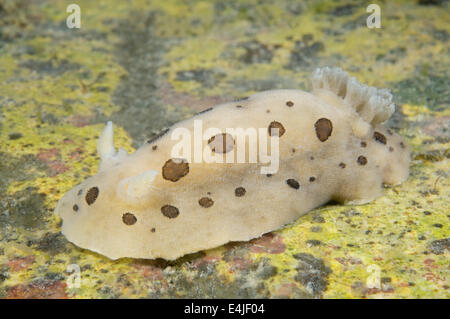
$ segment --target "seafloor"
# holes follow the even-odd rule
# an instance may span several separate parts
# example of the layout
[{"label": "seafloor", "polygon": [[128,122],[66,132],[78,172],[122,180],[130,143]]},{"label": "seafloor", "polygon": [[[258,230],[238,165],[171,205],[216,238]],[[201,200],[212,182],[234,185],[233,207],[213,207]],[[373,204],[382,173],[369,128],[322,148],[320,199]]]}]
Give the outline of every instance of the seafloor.
[{"label": "seafloor", "polygon": [[[146,297],[239,298],[243,297],[304,298],[449,298],[449,217],[450,97],[449,93],[450,47],[450,13],[448,1],[381,1],[381,29],[366,28],[367,11],[363,1],[179,1],[100,1],[76,0],[81,9],[81,29],[68,29],[66,25],[66,6],[73,1],[0,0],[0,298],[123,298]],[[60,232],[61,220],[53,212],[58,199],[67,191],[97,171],[96,141],[108,118],[116,122],[116,145],[131,151],[166,127],[216,103],[246,96],[257,91],[278,88],[306,88],[308,76],[315,67],[325,65],[340,66],[365,84],[393,89],[398,110],[387,125],[404,136],[413,149],[410,179],[400,186],[384,189],[384,195],[370,204],[359,206],[330,205],[313,211],[283,229],[249,242],[235,243],[184,257],[174,262],[124,259],[113,261],[70,244]],[[81,268],[81,286],[71,286],[73,263]]]}]

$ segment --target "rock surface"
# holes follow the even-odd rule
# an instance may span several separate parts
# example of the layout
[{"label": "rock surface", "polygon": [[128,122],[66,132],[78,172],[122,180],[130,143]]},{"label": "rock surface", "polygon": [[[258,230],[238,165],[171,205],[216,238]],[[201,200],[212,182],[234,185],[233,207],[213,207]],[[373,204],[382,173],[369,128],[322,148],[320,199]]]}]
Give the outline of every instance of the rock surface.
[{"label": "rock surface", "polygon": [[[0,22],[0,204],[0,298],[91,298],[176,297],[367,298],[449,298],[448,272],[449,244],[449,186],[450,98],[448,84],[450,57],[448,2],[426,5],[404,1],[382,4],[382,29],[369,29],[365,26],[366,8],[350,1],[324,1],[295,4],[279,0],[264,4],[253,1],[232,2],[214,1],[136,1],[131,4],[121,1],[79,1],[82,23],[80,29],[67,29],[65,3],[49,1],[32,2],[6,0],[1,3]],[[280,88],[306,88],[306,78],[315,67],[338,65],[367,85],[392,88],[398,109],[387,125],[407,139],[413,150],[410,179],[400,186],[385,189],[383,197],[363,206],[330,205],[313,211],[285,228],[249,242],[231,244],[185,257],[173,262],[123,259],[115,262],[71,245],[60,233],[60,220],[53,212],[57,201],[66,191],[96,172],[99,160],[95,153],[97,139],[108,119],[116,123],[116,146],[131,151],[170,125],[222,101],[241,98],[257,91]],[[81,287],[71,286],[75,273],[80,269]]]}]

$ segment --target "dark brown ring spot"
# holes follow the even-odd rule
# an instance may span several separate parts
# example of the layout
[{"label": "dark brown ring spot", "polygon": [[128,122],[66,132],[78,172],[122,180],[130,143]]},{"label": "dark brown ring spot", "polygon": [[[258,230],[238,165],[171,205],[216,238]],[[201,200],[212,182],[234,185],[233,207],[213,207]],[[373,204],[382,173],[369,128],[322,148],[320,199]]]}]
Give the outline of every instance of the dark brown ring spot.
[{"label": "dark brown ring spot", "polygon": [[367,158],[361,155],[361,156],[358,157],[357,162],[358,164],[362,165],[366,165],[368,161]]},{"label": "dark brown ring spot", "polygon": [[313,176],[311,176],[309,179],[310,182],[313,182],[317,179]]},{"label": "dark brown ring spot", "polygon": [[127,225],[133,225],[137,222],[137,218],[132,214],[128,212],[124,214],[123,213],[122,219],[123,223]]},{"label": "dark brown ring spot", "polygon": [[212,151],[218,153],[227,153],[232,150],[233,150],[235,142],[231,134],[226,133],[222,133],[211,137],[208,141],[208,144]]},{"label": "dark brown ring spot", "polygon": [[209,208],[209,207],[213,206],[214,202],[211,198],[207,197],[202,197],[199,201],[200,206],[201,206],[205,208]]},{"label": "dark brown ring spot", "polygon": [[295,104],[291,101],[287,101],[286,104],[288,107],[291,107]]},{"label": "dark brown ring spot", "polygon": [[163,136],[168,132],[169,132],[169,130],[171,129],[167,128],[165,129],[160,132],[154,137],[148,140],[147,143],[150,144],[157,140]]},{"label": "dark brown ring spot", "polygon": [[364,141],[362,141],[360,145],[362,145],[360,146],[364,148],[367,147],[367,143]]},{"label": "dark brown ring spot", "polygon": [[180,179],[185,176],[189,173],[189,165],[185,160],[181,159],[168,159],[170,160],[166,161],[162,169],[162,174],[164,179],[174,182],[178,181]]},{"label": "dark brown ring spot", "polygon": [[287,181],[286,179],[286,183],[291,187],[295,189],[299,189],[300,186],[298,182],[294,179],[288,179]]},{"label": "dark brown ring spot", "polygon": [[268,132],[270,136],[277,136],[281,137],[285,132],[286,131],[284,127],[281,123],[276,121],[272,121],[269,126],[268,128]]},{"label": "dark brown ring spot", "polygon": [[382,144],[386,144],[387,140],[385,136],[379,132],[374,132],[373,136],[376,141]]},{"label": "dark brown ring spot", "polygon": [[79,208],[77,204],[76,204],[74,206],[73,204],[73,209],[76,213],[79,209]]},{"label": "dark brown ring spot", "polygon": [[235,189],[235,196],[237,197],[241,197],[245,195],[246,191],[247,190],[243,187],[239,187]]},{"label": "dark brown ring spot", "polygon": [[86,194],[85,199],[88,205],[90,205],[94,203],[98,197],[99,195],[99,188],[95,186],[95,187],[90,188]]},{"label": "dark brown ring spot", "polygon": [[170,218],[175,218],[179,215],[179,211],[176,207],[169,205],[165,205],[161,207],[161,211],[164,216]]},{"label": "dark brown ring spot", "polygon": [[339,167],[344,168],[346,167],[346,164],[342,162],[339,164]]}]

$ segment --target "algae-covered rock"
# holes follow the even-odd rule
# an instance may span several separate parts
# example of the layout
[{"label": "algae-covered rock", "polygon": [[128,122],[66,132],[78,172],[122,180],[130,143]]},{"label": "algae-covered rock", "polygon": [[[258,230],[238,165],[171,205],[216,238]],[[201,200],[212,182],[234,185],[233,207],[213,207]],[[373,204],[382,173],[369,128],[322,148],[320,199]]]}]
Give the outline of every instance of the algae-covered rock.
[{"label": "algae-covered rock", "polygon": [[[450,67],[448,1],[388,1],[381,3],[381,28],[366,28],[367,7],[355,1],[310,1],[294,4],[290,1],[132,1],[76,1],[81,10],[81,29],[67,27],[67,4],[62,1],[0,1],[0,192],[0,297],[15,298],[170,297],[375,298],[448,298],[448,225],[450,116],[448,79]],[[123,259],[113,262],[97,254],[77,248],[61,236],[61,219],[52,211],[63,194],[96,172],[100,159],[96,154],[96,145],[106,121],[115,121],[115,146],[131,152],[175,123],[219,103],[241,99],[258,91],[273,89],[307,89],[307,77],[316,67],[339,66],[368,86],[392,88],[396,111],[386,125],[394,132],[404,137],[413,150],[409,179],[399,186],[383,189],[383,196],[368,204],[360,206],[328,204],[311,212],[283,229],[247,242],[234,242],[172,261]]]}]

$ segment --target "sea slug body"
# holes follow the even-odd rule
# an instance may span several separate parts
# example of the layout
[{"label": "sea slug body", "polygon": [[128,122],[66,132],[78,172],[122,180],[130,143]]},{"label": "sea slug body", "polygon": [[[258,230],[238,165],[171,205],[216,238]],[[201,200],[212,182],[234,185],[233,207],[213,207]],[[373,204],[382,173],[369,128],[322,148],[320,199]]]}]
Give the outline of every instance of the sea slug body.
[{"label": "sea slug body", "polygon": [[[218,105],[174,126],[130,155],[122,149],[116,150],[113,145],[113,124],[109,122],[99,140],[97,149],[101,158],[99,172],[65,194],[57,204],[56,211],[63,219],[62,232],[72,242],[80,247],[94,251],[113,259],[124,257],[173,260],[186,254],[219,246],[230,241],[246,241],[282,227],[315,208],[333,200],[343,203],[360,204],[369,202],[381,195],[383,185],[396,185],[406,180],[409,174],[410,150],[404,138],[382,125],[395,110],[390,91],[362,85],[339,68],[318,68],[311,76],[311,93],[298,90],[274,90],[257,93],[237,102]],[[279,150],[279,167],[275,173],[261,174],[262,163],[207,163],[172,156],[173,148],[180,142],[171,135],[179,128],[193,133],[196,120],[201,120],[204,129],[216,128],[220,131],[205,137],[203,142],[207,153],[226,156],[236,149],[241,136],[228,133],[227,128],[262,128],[267,138],[277,137]]]}]

